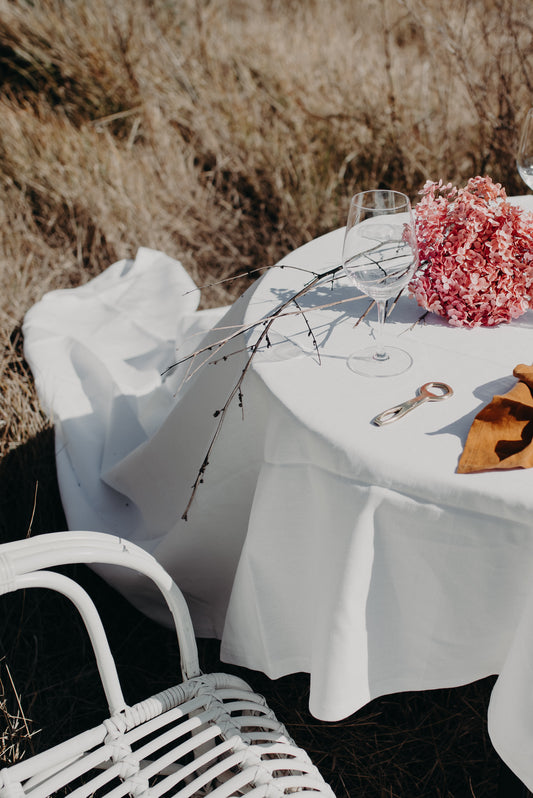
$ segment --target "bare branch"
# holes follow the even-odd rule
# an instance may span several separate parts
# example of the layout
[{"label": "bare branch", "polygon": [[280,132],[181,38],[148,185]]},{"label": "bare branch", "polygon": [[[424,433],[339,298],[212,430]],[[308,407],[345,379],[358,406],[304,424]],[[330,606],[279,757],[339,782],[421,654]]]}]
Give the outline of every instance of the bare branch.
[{"label": "bare branch", "polygon": [[[220,331],[233,330],[231,334],[219,340],[198,349],[167,367],[160,375],[163,376],[176,367],[189,360],[194,359],[199,355],[205,352],[214,350],[218,351],[220,348],[239,336],[243,333],[248,332],[256,327],[266,323],[271,319],[276,319],[287,315],[302,314],[301,310],[290,312],[286,312],[286,308],[293,302],[297,305],[297,300],[323,279],[334,276],[341,270],[341,266],[337,265],[322,273],[312,272],[302,269],[313,274],[313,279],[288,300],[283,303],[270,315],[244,325],[215,328]],[[313,309],[333,306],[342,302],[355,300],[360,297],[347,298],[348,299],[319,306]],[[281,265],[280,268],[288,268],[288,266]]]},{"label": "bare branch", "polygon": [[204,474],[209,462],[209,458],[218,437],[228,409],[235,396],[238,395],[239,399],[239,405],[243,408],[243,402],[242,385],[245,377],[251,365],[253,358],[257,351],[260,345],[267,335],[270,328],[276,319],[273,317],[268,322],[252,347],[248,358],[235,385],[228,396],[222,409],[215,412],[215,416],[219,419],[215,430],[210,442],[205,456],[192,487],[192,491],[188,502],[182,517],[183,520],[187,521],[189,511],[199,486],[203,481]]},{"label": "bare branch", "polygon": [[[249,348],[245,347],[220,357],[216,357],[223,347],[245,333],[262,326],[256,341],[250,346],[249,355],[236,383],[230,392],[222,408],[214,412],[214,416],[218,420],[203,460],[191,489],[191,493],[186,507],[181,518],[186,521],[198,489],[203,482],[205,473],[210,461],[211,454],[221,431],[226,415],[231,404],[236,396],[244,416],[242,385],[256,354],[263,343],[270,347],[269,333],[274,323],[280,318],[297,314],[303,317],[320,363],[320,356],[318,343],[304,311],[298,302],[301,298],[320,282],[329,278],[334,281],[343,266],[337,265],[321,273],[314,273],[313,278],[294,294],[278,306],[271,314],[253,322],[233,327],[221,327],[220,331],[233,330],[229,334],[218,341],[204,346],[169,367],[168,371],[180,364],[191,360],[191,366],[200,354],[209,353],[207,357],[203,359],[201,364],[192,370],[188,370],[186,381],[204,365],[208,363],[216,363]],[[362,298],[368,298],[361,295],[316,306],[312,310],[329,307]],[[358,320],[357,324],[366,316],[375,303],[372,301]],[[290,310],[290,305],[295,305],[297,310]]]}]

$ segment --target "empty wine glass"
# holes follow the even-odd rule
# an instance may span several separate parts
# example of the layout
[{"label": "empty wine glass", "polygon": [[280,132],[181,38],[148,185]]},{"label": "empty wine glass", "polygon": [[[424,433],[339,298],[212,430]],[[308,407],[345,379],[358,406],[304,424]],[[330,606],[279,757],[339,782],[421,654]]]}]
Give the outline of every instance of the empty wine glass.
[{"label": "empty wine glass", "polygon": [[352,354],[348,359],[348,365],[354,372],[368,376],[390,376],[402,373],[410,367],[412,360],[410,354],[399,348],[384,345],[382,339],[387,300],[398,295],[410,280],[418,265],[418,251],[413,214],[409,198],[404,194],[390,190],[369,190],[357,194],[351,199],[343,247],[342,260],[344,271],[356,287],[375,301],[378,309],[378,325],[373,346]]},{"label": "empty wine glass", "polygon": [[522,126],[517,157],[517,169],[522,179],[530,189],[533,189],[533,108],[530,108],[526,116]]}]

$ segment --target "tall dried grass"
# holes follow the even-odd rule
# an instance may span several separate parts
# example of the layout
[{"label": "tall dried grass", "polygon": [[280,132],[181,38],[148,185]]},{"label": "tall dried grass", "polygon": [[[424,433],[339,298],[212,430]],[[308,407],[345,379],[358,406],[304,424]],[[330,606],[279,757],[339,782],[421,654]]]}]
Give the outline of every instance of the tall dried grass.
[{"label": "tall dried grass", "polygon": [[[49,289],[79,285],[118,258],[133,255],[139,245],[158,248],[181,260],[199,284],[271,264],[286,251],[344,222],[348,199],[357,189],[379,186],[404,190],[414,199],[426,178],[462,181],[477,173],[488,173],[513,193],[523,193],[514,165],[517,127],[533,98],[533,22],[529,4],[513,0],[281,0],[0,0],[0,332],[3,343],[0,406],[0,492],[2,539],[60,527],[63,522],[54,474],[52,432],[40,409],[22,353],[20,326],[25,311]],[[487,758],[476,771],[479,785],[495,772],[484,728],[478,726],[488,692],[484,686],[467,696],[451,725],[418,721],[432,735],[441,724],[440,751],[458,718],[468,728],[468,712],[475,716],[481,747],[469,759]],[[324,742],[324,728],[307,717],[304,725],[331,768],[355,784],[354,770],[366,772],[361,758]],[[403,737],[384,743],[379,731],[388,702],[344,727],[343,734],[356,734],[358,745],[404,749]],[[400,795],[408,766],[399,754],[395,775],[366,784],[364,795]],[[486,784],[450,791],[445,780],[411,788],[417,795],[490,795]],[[24,620],[31,630],[40,627],[44,605],[37,603],[30,614],[6,614],[1,634]],[[231,301],[239,287],[229,282],[203,292],[204,306]],[[32,693],[33,673],[27,672],[19,686],[24,696]],[[424,698],[417,710],[430,717],[436,701]],[[405,716],[414,702],[400,703]]]}]

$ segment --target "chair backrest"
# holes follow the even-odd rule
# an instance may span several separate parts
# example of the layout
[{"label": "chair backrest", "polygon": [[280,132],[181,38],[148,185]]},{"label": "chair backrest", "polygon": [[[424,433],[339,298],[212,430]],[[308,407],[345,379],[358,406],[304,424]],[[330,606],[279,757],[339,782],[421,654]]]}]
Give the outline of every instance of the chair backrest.
[{"label": "chair backrest", "polygon": [[[68,597],[78,609],[89,634],[111,715],[105,721],[47,750],[0,770],[0,798],[46,798],[57,793],[78,798],[120,798],[128,795],[140,798],[211,796],[222,798],[246,794],[248,798],[279,798],[295,791],[333,798],[333,794],[304,750],[299,749],[262,698],[241,679],[227,674],[202,674],[199,667],[196,643],[187,605],[181,591],[151,555],[132,543],[110,535],[91,532],[60,532],[0,545],[0,594],[33,587],[50,588]],[[97,609],[86,591],[70,577],[47,569],[72,563],[107,564],[129,568],[151,580],[160,590],[175,621],[184,681],[129,707],[124,699],[113,657]]]}]

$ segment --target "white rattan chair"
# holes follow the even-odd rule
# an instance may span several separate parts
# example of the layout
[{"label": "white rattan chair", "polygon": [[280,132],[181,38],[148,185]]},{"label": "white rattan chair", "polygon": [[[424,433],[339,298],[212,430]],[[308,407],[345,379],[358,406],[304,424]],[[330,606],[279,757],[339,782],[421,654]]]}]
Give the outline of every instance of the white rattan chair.
[{"label": "white rattan chair", "polygon": [[[196,644],[188,610],[180,590],[154,558],[135,545],[111,535],[89,532],[58,532],[0,546],[0,594],[32,587],[47,587],[66,595],[76,605],[88,630],[96,658],[110,713],[103,722],[49,749],[0,770],[0,798],[43,798],[52,794],[117,798],[128,795],[144,798],[203,796],[244,796],[257,798],[298,792],[333,798],[333,793],[307,755],[294,741],[266,704],[242,679],[226,674],[202,674],[199,668]],[[105,563],[134,569],[153,581],[164,596],[174,620],[179,643],[183,682],[131,706],[126,706],[115,665],[98,612],[89,595],[74,579],[47,569],[70,563]]]}]

